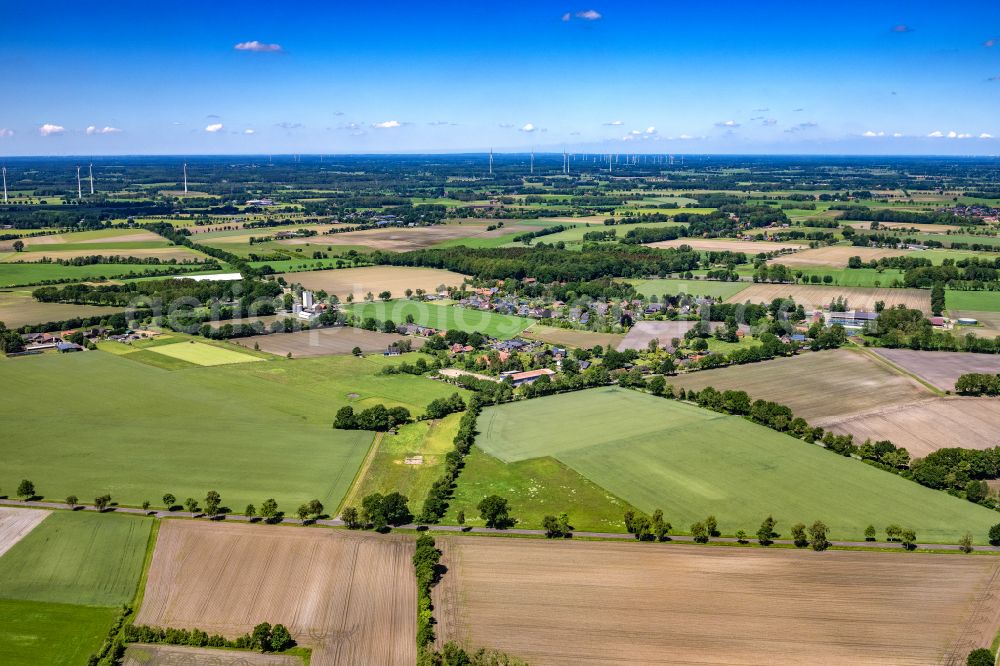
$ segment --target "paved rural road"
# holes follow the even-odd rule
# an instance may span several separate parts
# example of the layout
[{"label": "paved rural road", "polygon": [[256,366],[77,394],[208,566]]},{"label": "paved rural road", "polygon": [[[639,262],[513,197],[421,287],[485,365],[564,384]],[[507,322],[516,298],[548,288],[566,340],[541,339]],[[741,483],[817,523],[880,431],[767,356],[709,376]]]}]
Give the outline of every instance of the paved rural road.
[{"label": "paved rural road", "polygon": [[[503,530],[481,527],[465,527],[442,525],[435,525],[431,528],[436,532],[448,532],[482,534],[541,536],[546,533],[542,530],[514,528]],[[204,514],[179,511],[144,510],[140,508],[122,507],[112,507],[108,512],[155,516],[162,518],[205,518]],[[0,499],[0,505],[54,509],[67,509],[68,505],[61,502],[27,501]],[[831,546],[897,549],[901,548],[898,543],[884,542],[831,541]],[[632,534],[575,531],[573,535],[577,537],[631,541],[635,539]],[[917,544],[917,548],[954,551],[960,551],[960,546],[956,544]],[[334,527],[344,527],[344,521],[337,519],[320,519],[315,524]],[[219,518],[226,521],[251,522],[245,515],[228,514]],[[975,551],[1000,552],[1000,547],[976,544]],[[694,542],[693,536],[670,536],[672,542]],[[714,537],[712,542],[737,543],[737,539],[733,537]],[[399,529],[417,530],[426,527],[414,524],[400,525]],[[300,519],[284,517],[281,522],[289,524],[303,524]],[[89,505],[77,505],[77,510],[96,511],[96,507]],[[791,540],[776,539],[774,544],[791,545]],[[755,538],[750,538],[750,543],[754,542]]]}]

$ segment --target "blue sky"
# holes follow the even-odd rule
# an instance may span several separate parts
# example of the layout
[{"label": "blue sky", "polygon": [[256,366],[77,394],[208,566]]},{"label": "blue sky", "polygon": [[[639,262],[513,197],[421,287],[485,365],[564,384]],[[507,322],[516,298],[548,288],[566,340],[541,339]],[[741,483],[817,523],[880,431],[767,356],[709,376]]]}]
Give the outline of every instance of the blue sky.
[{"label": "blue sky", "polygon": [[0,67],[4,102],[0,106],[0,155],[409,152],[562,150],[606,152],[1000,154],[1000,94],[1000,2],[811,2],[705,3],[675,1],[346,3],[130,2],[7,3],[0,29]]}]

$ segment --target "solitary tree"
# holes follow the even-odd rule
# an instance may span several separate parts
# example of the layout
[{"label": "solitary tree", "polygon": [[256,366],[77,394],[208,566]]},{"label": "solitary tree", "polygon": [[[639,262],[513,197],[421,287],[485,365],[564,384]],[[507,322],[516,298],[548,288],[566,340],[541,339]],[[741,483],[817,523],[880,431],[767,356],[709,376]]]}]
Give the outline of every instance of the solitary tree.
[{"label": "solitary tree", "polygon": [[64,502],[72,508],[75,508],[78,502],[78,497],[75,495],[69,495]]},{"label": "solitary tree", "polygon": [[165,507],[169,510],[173,511],[173,508],[176,504],[176,498],[173,494],[169,493],[165,493],[161,498]]},{"label": "solitary tree", "polygon": [[141,507],[144,511],[148,511],[150,507],[151,503],[149,500],[144,500],[141,506]]},{"label": "solitary tree", "polygon": [[824,551],[829,547],[830,543],[827,538],[828,527],[822,522],[817,520],[808,529],[810,540],[810,545],[814,551]]},{"label": "solitary tree", "polygon": [[877,533],[876,529],[873,525],[869,525],[865,530],[865,537],[866,541],[875,541]]},{"label": "solitary tree", "polygon": [[757,532],[758,543],[763,546],[767,546],[773,544],[773,539],[777,536],[774,530],[776,523],[772,516],[768,516],[762,523]]},{"label": "solitary tree", "polygon": [[345,524],[350,529],[355,529],[358,525],[358,513],[356,508],[352,506],[346,506],[341,513],[341,518]]},{"label": "solitary tree", "polygon": [[903,548],[907,550],[914,550],[916,547],[916,535],[914,530],[908,528],[901,531],[900,541]]},{"label": "solitary tree", "polygon": [[797,523],[791,527],[791,533],[795,546],[801,548],[807,546],[809,542],[806,536],[805,529],[805,525],[801,523]]},{"label": "solitary tree", "polygon": [[219,511],[221,503],[221,497],[219,493],[213,490],[207,493],[205,503],[206,513],[210,516],[215,516]]},{"label": "solitary tree", "polygon": [[314,499],[309,501],[308,505],[307,505],[309,513],[317,518],[324,513],[324,506],[321,501],[317,499]]},{"label": "solitary tree", "polygon": [[978,648],[970,652],[967,657],[967,666],[994,666],[995,661],[995,657],[992,651],[986,648]]},{"label": "solitary tree", "polygon": [[99,512],[105,511],[111,501],[111,497],[108,493],[95,498],[94,503]]},{"label": "solitary tree", "polygon": [[279,652],[287,649],[295,645],[295,642],[292,638],[287,628],[281,624],[275,624],[271,630],[270,643],[270,649],[275,652]]},{"label": "solitary tree", "polygon": [[703,522],[696,522],[690,526],[690,531],[694,541],[703,544],[708,542],[710,534],[707,528]]},{"label": "solitary tree", "polygon": [[672,527],[670,523],[665,521],[663,517],[663,513],[661,509],[656,509],[653,514],[651,522],[651,531],[654,537],[659,541],[663,541],[667,540],[667,534]]},{"label": "solitary tree", "polygon": [[901,536],[903,531],[901,527],[895,524],[891,524],[885,528],[886,535],[888,541],[897,541]]},{"label": "solitary tree", "polygon": [[16,240],[13,244],[13,248],[15,252],[22,252],[25,246],[24,242],[20,240]]},{"label": "solitary tree", "polygon": [[196,513],[198,510],[198,503],[196,499],[188,497],[185,501],[184,505],[188,512],[192,513]]},{"label": "solitary tree", "polygon": [[737,542],[744,545],[748,541],[746,532],[740,528],[736,533]]},{"label": "solitary tree", "polygon": [[18,496],[22,497],[25,501],[35,496],[36,492],[33,482],[27,479],[23,479],[18,486],[17,492]]},{"label": "solitary tree", "polygon": [[300,520],[304,522],[308,518],[309,514],[309,508],[307,504],[303,504],[298,507],[297,511],[297,515]]},{"label": "solitary tree", "polygon": [[244,514],[252,523],[256,515],[256,507],[252,504],[248,504],[245,509]]},{"label": "solitary tree", "polygon": [[387,290],[386,290],[379,292],[379,298],[384,301],[387,301],[391,299],[391,292]]},{"label": "solitary tree", "polygon": [[988,536],[988,540],[991,545],[996,546],[1000,546],[1000,523],[999,523],[992,526],[989,531]]},{"label": "solitary tree", "polygon": [[487,527],[502,529],[508,526],[511,521],[509,514],[508,500],[496,495],[491,495],[480,501],[477,508],[485,522]]},{"label": "solitary tree", "polygon": [[458,525],[463,526],[465,523],[465,514],[464,510],[458,510],[456,517],[456,521]]},{"label": "solitary tree", "polygon": [[710,515],[705,519],[704,523],[707,530],[710,536],[720,536],[717,528],[717,521],[714,515]]},{"label": "solitary tree", "polygon": [[260,514],[266,521],[274,521],[278,516],[278,506],[276,502],[272,497],[263,502],[260,510]]},{"label": "solitary tree", "polygon": [[973,552],[974,548],[973,543],[973,538],[970,532],[966,532],[959,540],[959,546],[961,551],[967,554]]}]

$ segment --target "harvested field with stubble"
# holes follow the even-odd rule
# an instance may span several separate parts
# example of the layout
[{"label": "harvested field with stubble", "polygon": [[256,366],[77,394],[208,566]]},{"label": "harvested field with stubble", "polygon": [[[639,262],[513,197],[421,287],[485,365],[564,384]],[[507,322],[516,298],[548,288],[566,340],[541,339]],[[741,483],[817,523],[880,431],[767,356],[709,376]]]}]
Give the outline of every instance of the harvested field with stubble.
[{"label": "harvested field with stubble", "polygon": [[655,242],[646,244],[648,247],[661,248],[674,248],[686,245],[696,250],[742,252],[749,255],[788,250],[798,250],[809,247],[803,244],[770,242],[766,241],[745,241],[721,239],[709,239],[693,237],[686,237],[673,240]]},{"label": "harvested field with stubble", "polygon": [[811,425],[824,427],[836,433],[853,435],[855,443],[869,438],[874,441],[888,439],[898,446],[906,448],[913,457],[922,457],[940,448],[959,447],[982,450],[1000,445],[1000,398],[983,398],[953,397],[935,397],[905,404],[880,407],[854,414],[812,421]]},{"label": "harvested field with stubble", "polygon": [[304,288],[316,291],[323,290],[344,300],[349,295],[353,295],[356,301],[362,300],[369,291],[375,296],[387,289],[396,297],[402,297],[407,289],[422,289],[433,294],[439,286],[459,286],[469,278],[463,275],[442,269],[384,266],[368,267],[337,269],[281,274],[290,283],[301,283]]},{"label": "harvested field with stubble", "polygon": [[796,551],[581,542],[554,542],[475,538],[438,538],[447,572],[433,593],[439,645],[452,639],[470,646],[489,645],[523,658],[536,665],[667,663],[710,664],[821,664],[846,663],[963,665],[970,649],[990,644],[1000,621],[1000,563],[993,558],[956,555],[928,556],[894,553]]},{"label": "harvested field with stubble", "polygon": [[222,650],[215,648],[198,648],[159,644],[130,644],[127,648],[122,662],[123,666],[301,666],[304,662],[300,657],[289,655],[256,653],[244,650]]},{"label": "harvested field with stubble", "polygon": [[254,336],[237,340],[236,344],[250,348],[256,345],[263,351],[281,356],[291,353],[293,358],[298,358],[336,354],[350,354],[355,347],[360,347],[363,353],[381,352],[391,345],[403,339],[409,339],[413,349],[419,349],[425,342],[424,338],[403,336],[399,334],[390,334],[351,327],[339,326],[291,333],[278,333],[267,335]]},{"label": "harvested field with stubble", "polygon": [[765,362],[690,373],[666,378],[673,387],[699,390],[707,386],[721,390],[744,390],[754,399],[770,400],[790,407],[795,415],[804,418],[812,424],[817,419],[855,413],[872,407],[902,404],[930,397],[931,392],[912,379],[902,375],[867,355],[854,350],[841,349],[807,353]]},{"label": "harvested field with stubble", "polygon": [[198,628],[233,638],[249,631],[259,622],[284,623],[298,643],[313,648],[312,666],[365,664],[410,665],[416,661],[415,633],[416,589],[412,565],[413,541],[407,537],[309,528],[166,521],[161,528],[148,577],[143,604],[136,617],[136,623],[163,627]]},{"label": "harvested field with stubble", "polygon": [[[676,320],[672,321],[641,321],[634,324],[617,348],[620,351],[627,349],[640,350],[645,350],[651,340],[656,339],[662,347],[670,345],[673,338],[683,338],[684,334],[695,327],[698,321],[692,320]],[[721,326],[721,322],[711,322],[709,327],[713,330]]]},{"label": "harvested field with stubble", "polygon": [[589,349],[597,345],[608,348],[616,348],[626,336],[616,333],[603,333],[581,330],[565,329],[539,324],[529,328],[522,332],[521,336],[528,339],[539,340],[550,344],[571,347],[580,347]]},{"label": "harvested field with stubble", "polygon": [[826,307],[838,297],[846,298],[848,309],[874,311],[876,301],[883,301],[887,309],[900,305],[930,313],[930,290],[890,288],[873,288],[783,284],[765,284],[759,283],[750,286],[724,301],[728,303],[769,303],[776,298],[791,298],[808,309],[816,309]]},{"label": "harvested field with stubble", "polygon": [[1000,355],[959,352],[942,352],[899,349],[877,348],[874,352],[894,364],[930,383],[943,391],[954,391],[957,378],[964,374],[975,373],[1000,374]]},{"label": "harvested field with stubble", "polygon": [[64,260],[98,255],[108,257],[113,256],[143,258],[155,258],[165,262],[175,258],[179,262],[190,261],[203,261],[208,259],[207,255],[182,247],[176,246],[170,247],[130,249],[119,249],[110,245],[100,249],[87,249],[46,251],[43,246],[32,252],[23,252],[7,256],[4,260],[6,263],[17,262],[39,262],[45,259],[54,260]]},{"label": "harvested field with stubble", "polygon": [[9,550],[49,515],[49,511],[33,509],[25,509],[10,507],[0,507],[0,557]]},{"label": "harvested field with stubble", "polygon": [[299,238],[278,241],[281,245],[364,246],[378,250],[402,252],[426,248],[451,240],[462,239],[498,238],[515,231],[521,233],[538,230],[540,226],[531,227],[521,226],[514,228],[502,227],[491,230],[484,224],[449,224],[414,228],[399,227],[372,229]]},{"label": "harvested field with stubble", "polygon": [[846,246],[826,246],[818,248],[803,250],[792,255],[784,256],[771,260],[770,264],[782,264],[792,268],[809,267],[846,267],[850,258],[854,256],[859,256],[863,262],[870,262],[887,257],[902,256],[908,254],[909,250],[896,250],[888,248],[877,248]]}]

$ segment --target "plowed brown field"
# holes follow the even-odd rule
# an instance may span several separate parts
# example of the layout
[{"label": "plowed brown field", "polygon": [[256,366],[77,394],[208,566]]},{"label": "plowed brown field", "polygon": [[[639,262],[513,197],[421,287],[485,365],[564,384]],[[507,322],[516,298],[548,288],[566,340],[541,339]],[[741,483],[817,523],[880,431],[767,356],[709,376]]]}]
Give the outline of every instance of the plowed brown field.
[{"label": "plowed brown field", "polygon": [[553,542],[475,538],[440,538],[448,571],[434,593],[439,641],[457,640],[471,646],[489,645],[520,656],[534,664],[964,664],[969,649],[989,645],[1000,621],[1000,561],[987,557],[922,555],[907,553],[823,552],[575,542]]},{"label": "plowed brown field", "polygon": [[298,643],[314,648],[311,663],[315,666],[361,664],[392,665],[414,664],[416,658],[415,641],[416,590],[410,559],[413,552],[412,540],[402,537],[352,533],[324,529],[168,521],[161,527],[137,623],[165,627],[198,628],[232,637],[248,632],[259,622],[284,623]]}]

